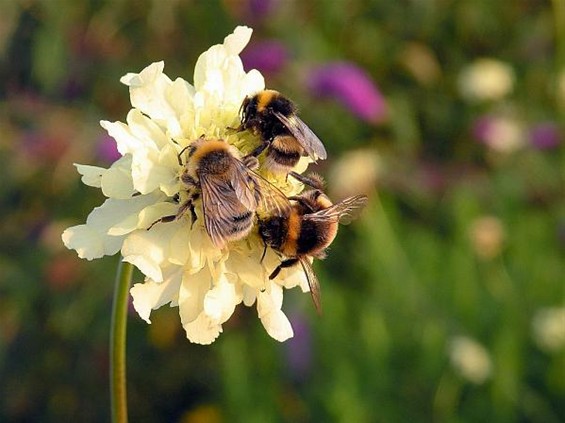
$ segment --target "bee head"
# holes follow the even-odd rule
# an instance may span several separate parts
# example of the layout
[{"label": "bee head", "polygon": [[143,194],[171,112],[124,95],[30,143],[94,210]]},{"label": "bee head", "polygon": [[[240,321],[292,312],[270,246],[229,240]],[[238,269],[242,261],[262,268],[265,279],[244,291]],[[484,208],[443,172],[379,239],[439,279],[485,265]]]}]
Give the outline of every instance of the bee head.
[{"label": "bee head", "polygon": [[257,96],[250,97],[246,96],[240,108],[241,123],[246,128],[249,120],[256,116],[257,112]]},{"label": "bee head", "polygon": [[283,224],[282,217],[274,216],[269,218],[259,220],[259,234],[262,239],[267,245],[272,247],[276,247],[280,246],[280,240],[282,233],[283,228]]}]

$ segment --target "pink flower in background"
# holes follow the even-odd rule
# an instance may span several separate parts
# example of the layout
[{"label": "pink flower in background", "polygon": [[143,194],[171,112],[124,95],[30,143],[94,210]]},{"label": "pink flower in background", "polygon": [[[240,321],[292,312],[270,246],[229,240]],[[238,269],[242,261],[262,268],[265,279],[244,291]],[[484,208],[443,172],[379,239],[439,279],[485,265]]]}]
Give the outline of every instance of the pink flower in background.
[{"label": "pink flower in background", "polygon": [[472,131],[475,138],[480,142],[486,145],[491,149],[500,153],[511,153],[518,150],[524,146],[525,142],[525,137],[523,125],[519,120],[511,116],[500,115],[483,115],[474,122]]},{"label": "pink flower in background", "polygon": [[256,43],[248,47],[241,55],[245,70],[249,71],[252,69],[256,69],[263,73],[271,74],[279,72],[287,63],[289,56],[289,52],[285,45],[277,41],[268,40]]},{"label": "pink flower in background", "polygon": [[309,88],[313,95],[321,97],[325,97],[334,98],[345,106],[355,115],[361,119],[370,122],[377,123],[382,121],[386,118],[387,108],[385,100],[378,88],[367,73],[362,69],[352,63],[346,62],[332,62],[319,67],[315,69],[310,73],[308,81]]},{"label": "pink flower in background", "polygon": [[275,14],[281,3],[281,0],[223,0],[223,4],[226,8],[227,12],[232,15],[235,19],[256,25],[267,20],[271,16]]},{"label": "pink flower in background", "polygon": [[248,0],[248,9],[249,17],[254,20],[258,20],[263,19],[269,16],[278,6],[279,0]]},{"label": "pink flower in background", "polygon": [[290,317],[294,331],[294,337],[289,340],[287,345],[286,352],[288,366],[292,377],[296,381],[302,381],[307,379],[312,362],[312,338],[311,329],[308,321],[302,313],[295,313]]},{"label": "pink flower in background", "polygon": [[531,145],[539,149],[549,149],[556,148],[560,144],[561,140],[561,136],[558,125],[552,122],[542,122],[532,127],[529,132],[529,138]]},{"label": "pink flower in background", "polygon": [[109,135],[105,134],[98,139],[97,150],[97,156],[103,161],[108,163],[112,163],[117,160],[122,156],[118,151],[115,140]]}]

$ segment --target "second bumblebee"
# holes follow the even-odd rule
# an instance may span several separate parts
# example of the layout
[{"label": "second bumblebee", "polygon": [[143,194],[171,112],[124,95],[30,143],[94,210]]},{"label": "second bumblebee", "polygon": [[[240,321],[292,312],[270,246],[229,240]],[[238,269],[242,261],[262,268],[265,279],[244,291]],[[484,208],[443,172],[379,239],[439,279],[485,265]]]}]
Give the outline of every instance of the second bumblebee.
[{"label": "second bumblebee", "polygon": [[263,166],[271,172],[285,175],[289,174],[304,182],[300,175],[292,171],[302,156],[309,156],[313,160],[326,159],[327,155],[325,148],[322,142],[298,116],[296,106],[291,100],[274,90],[264,90],[251,97],[246,97],[241,106],[241,122],[238,131],[249,130],[260,137],[261,144],[249,154],[257,158],[266,148],[266,156]]}]

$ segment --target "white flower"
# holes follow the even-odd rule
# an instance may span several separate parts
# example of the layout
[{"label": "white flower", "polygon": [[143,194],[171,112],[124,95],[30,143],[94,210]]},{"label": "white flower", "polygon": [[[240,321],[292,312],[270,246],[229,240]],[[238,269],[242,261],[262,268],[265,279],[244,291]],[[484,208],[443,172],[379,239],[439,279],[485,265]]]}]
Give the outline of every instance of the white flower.
[{"label": "white flower", "polygon": [[374,190],[377,183],[383,172],[383,162],[376,150],[369,148],[364,148],[351,151],[346,153],[335,163],[330,172],[329,179],[333,194],[337,198],[343,198],[360,193],[370,193]]},{"label": "white flower", "polygon": [[474,251],[481,259],[493,259],[494,257],[498,256],[503,246],[506,234],[504,226],[499,218],[492,216],[483,216],[475,219],[471,224],[469,230],[469,235]]},{"label": "white flower", "polygon": [[503,114],[485,118],[483,121],[479,133],[480,138],[489,148],[498,153],[505,154],[510,154],[520,149],[526,145],[526,132],[521,122],[515,117],[508,115]]},{"label": "white flower", "polygon": [[536,342],[540,348],[548,352],[555,352],[565,348],[565,306],[561,307],[557,307],[541,309],[535,315],[532,323],[533,329],[533,335]]},{"label": "white flower", "polygon": [[451,362],[453,366],[461,376],[473,383],[477,384],[481,384],[487,380],[492,374],[492,363],[488,352],[483,346],[473,339],[465,336],[459,336],[451,340],[449,347],[449,354]]},{"label": "white flower", "polygon": [[466,99],[472,101],[492,101],[501,99],[512,91],[515,79],[514,72],[511,66],[496,59],[484,58],[476,61],[464,69],[459,76],[458,80],[458,84],[461,95]]},{"label": "white flower", "polygon": [[[248,152],[258,140],[247,133],[235,133],[227,128],[239,125],[239,108],[245,97],[264,89],[264,78],[256,69],[246,73],[238,55],[250,40],[252,29],[239,26],[222,44],[213,46],[199,57],[194,70],[194,86],[179,77],[173,81],[163,73],[164,62],[152,63],[138,74],[128,73],[120,81],[129,87],[132,106],[125,123],[102,121],[101,124],[116,141],[121,157],[107,169],[84,165],[76,165],[84,183],[100,189],[108,199],[88,216],[86,224],[72,227],[64,231],[62,238],[66,246],[77,251],[80,257],[90,260],[121,251],[124,261],[134,264],[146,277],[145,282],[136,284],[131,289],[134,307],[141,317],[149,323],[151,311],[167,304],[178,306],[182,324],[190,341],[205,344],[213,342],[222,331],[222,324],[227,321],[240,303],[250,306],[256,302],[258,315],[268,333],[277,340],[283,341],[294,335],[289,321],[281,310],[283,298],[282,289],[300,285],[304,291],[308,290],[306,278],[299,266],[283,270],[274,281],[267,277],[281,261],[270,249],[262,261],[263,245],[256,233],[221,250],[213,245],[204,228],[201,209],[196,209],[198,219],[192,227],[189,218],[157,224],[148,231],[148,227],[161,217],[176,214],[179,206],[172,198],[183,191],[178,178],[182,170],[177,157],[182,148],[202,135],[222,139]],[[291,178],[287,181],[268,175],[264,175],[289,196],[298,194],[303,187]],[[304,171],[310,160],[304,159],[295,170]]]}]

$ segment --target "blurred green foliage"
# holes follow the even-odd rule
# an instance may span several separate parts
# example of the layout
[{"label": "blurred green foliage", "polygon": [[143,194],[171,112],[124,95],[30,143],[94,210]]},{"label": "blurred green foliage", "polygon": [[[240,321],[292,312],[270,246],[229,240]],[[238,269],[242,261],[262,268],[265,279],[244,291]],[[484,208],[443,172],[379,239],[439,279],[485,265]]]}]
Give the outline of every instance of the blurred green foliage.
[{"label": "blurred green foliage", "polygon": [[[269,338],[252,310],[240,306],[215,344],[204,348],[186,341],[175,308],[155,311],[151,327],[131,313],[128,338],[128,375],[131,422],[290,422],[565,421],[565,371],[564,318],[556,323],[557,332],[544,344],[533,322],[541,309],[565,306],[565,222],[563,121],[565,104],[565,7],[561,1],[407,0],[294,1],[289,0],[141,1],[4,0],[0,4],[0,166],[4,169],[0,192],[0,422],[108,421],[109,415],[107,347],[112,286],[118,257],[84,263],[60,243],[63,228],[83,221],[91,209],[102,202],[101,193],[82,185],[71,163],[109,165],[108,139],[98,124],[99,119],[123,120],[130,106],[126,89],[118,77],[164,59],[167,74],[192,80],[192,69],[199,54],[244,22],[255,28],[253,42],[272,38],[284,44],[292,56],[282,69],[266,75],[268,85],[289,94],[301,107],[301,115],[326,143],[331,158],[318,169],[346,181],[358,168],[335,175],[335,165],[349,151],[364,148],[378,156],[378,177],[363,188],[372,194],[370,207],[357,223],[341,231],[326,262],[316,264],[323,290],[324,316],[316,317],[308,296],[293,291],[286,294],[284,310],[292,320],[297,337],[281,345]],[[389,107],[388,119],[377,125],[363,122],[336,101],[321,100],[306,89],[309,68],[335,60],[351,61],[367,71],[384,95]],[[461,71],[482,56],[509,63],[516,77],[512,92],[502,99],[485,102],[468,102],[457,87]],[[510,113],[527,142],[512,151],[501,151],[478,141],[474,128],[477,118]],[[490,365],[484,378],[475,379],[456,365],[451,344],[461,335],[481,344]],[[553,123],[559,142],[550,149],[537,147],[527,136],[538,122]]]}]

